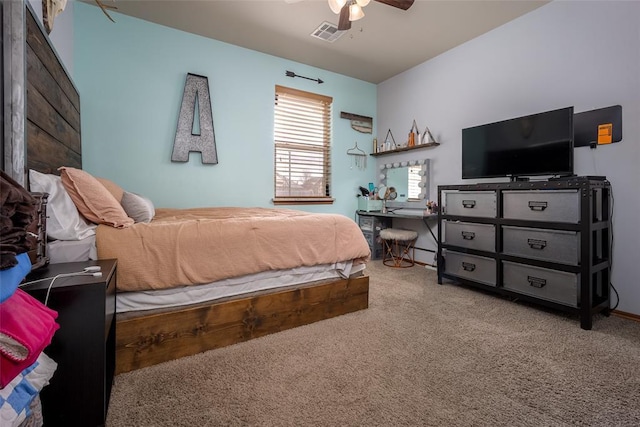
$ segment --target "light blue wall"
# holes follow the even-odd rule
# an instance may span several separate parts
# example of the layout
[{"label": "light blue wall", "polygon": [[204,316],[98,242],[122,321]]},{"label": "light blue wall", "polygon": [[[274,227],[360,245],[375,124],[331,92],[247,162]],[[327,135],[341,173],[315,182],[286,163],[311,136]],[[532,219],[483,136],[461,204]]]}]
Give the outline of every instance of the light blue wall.
[{"label": "light blue wall", "polygon": [[[334,205],[293,207],[310,211],[340,213],[352,217],[357,206],[356,193],[359,185],[366,185],[374,175],[374,161],[368,161],[368,168],[363,171],[351,166],[351,159],[345,152],[357,142],[360,147],[370,153],[373,136],[352,130],[348,120],[340,119],[340,111],[375,117],[376,111],[376,85],[268,55],[114,13],[115,24],[109,21],[97,7],[76,3],[74,11],[74,79],[81,95],[83,168],[94,175],[111,179],[127,190],[146,195],[159,207],[244,206],[273,206],[273,108],[275,84],[333,96],[333,144],[332,148]],[[219,165],[202,165],[199,153],[192,153],[188,163],[172,163],[171,156],[186,73],[208,76]],[[321,84],[298,78],[294,79],[284,76],[287,69],[304,76],[319,77],[326,82]]]},{"label": "light blue wall", "polygon": [[[421,126],[428,125],[441,145],[436,148],[421,152],[432,158],[432,195],[439,185],[463,183],[461,176],[461,130],[467,127],[572,105],[578,112],[620,104],[623,110],[623,141],[593,150],[583,146],[575,149],[575,173],[581,175],[606,175],[611,182],[615,199],[613,225],[614,236],[612,282],[620,294],[619,310],[640,315],[640,290],[637,267],[640,251],[640,228],[638,217],[640,204],[640,2],[610,1],[575,2],[571,1],[555,1],[378,85],[378,135],[390,128],[396,135],[409,129],[410,121],[414,117]],[[424,228],[417,244],[435,246]],[[383,162],[400,161],[407,155],[398,155]]]}]

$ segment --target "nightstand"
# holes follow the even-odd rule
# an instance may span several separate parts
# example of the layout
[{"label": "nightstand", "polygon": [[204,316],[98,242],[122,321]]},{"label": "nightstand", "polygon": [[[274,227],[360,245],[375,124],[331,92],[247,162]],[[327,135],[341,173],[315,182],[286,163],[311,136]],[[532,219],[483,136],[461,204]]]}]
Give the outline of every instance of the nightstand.
[{"label": "nightstand", "polygon": [[[47,306],[58,312],[59,329],[44,352],[59,365],[49,385],[41,391],[44,426],[101,426],[105,423],[115,366],[115,331],[116,259],[81,262],[52,264],[34,271],[26,278],[26,282],[55,276],[64,273],[81,272],[87,266],[101,266],[102,277],[87,275],[57,278],[51,288]],[[43,303],[51,280],[45,280],[22,287],[22,289]]]}]

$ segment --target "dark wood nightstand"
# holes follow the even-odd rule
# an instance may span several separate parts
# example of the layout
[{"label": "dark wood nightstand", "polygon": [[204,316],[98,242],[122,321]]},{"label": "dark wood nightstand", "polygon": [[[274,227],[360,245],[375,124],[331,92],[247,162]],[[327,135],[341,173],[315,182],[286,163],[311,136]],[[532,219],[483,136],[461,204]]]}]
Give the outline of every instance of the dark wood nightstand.
[{"label": "dark wood nightstand", "polygon": [[[52,264],[35,271],[26,277],[26,282],[55,276],[64,273],[81,272],[87,266],[101,266],[102,277],[87,275],[57,278],[51,288],[47,306],[57,311],[60,328],[55,334],[50,345],[43,351],[59,365],[49,385],[42,390],[41,396],[45,426],[101,426],[105,424],[115,367],[115,331],[116,259],[94,261]],[[23,286],[24,291],[44,303],[51,279]]]}]

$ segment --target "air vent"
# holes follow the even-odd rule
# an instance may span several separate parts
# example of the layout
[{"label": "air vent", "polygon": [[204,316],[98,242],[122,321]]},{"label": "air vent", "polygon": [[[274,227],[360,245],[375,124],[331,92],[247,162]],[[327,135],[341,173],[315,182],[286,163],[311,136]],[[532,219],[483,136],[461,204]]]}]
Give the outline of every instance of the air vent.
[{"label": "air vent", "polygon": [[325,21],[315,30],[311,34],[312,37],[318,38],[329,42],[333,42],[340,38],[346,31],[340,31],[335,24],[330,23]]}]

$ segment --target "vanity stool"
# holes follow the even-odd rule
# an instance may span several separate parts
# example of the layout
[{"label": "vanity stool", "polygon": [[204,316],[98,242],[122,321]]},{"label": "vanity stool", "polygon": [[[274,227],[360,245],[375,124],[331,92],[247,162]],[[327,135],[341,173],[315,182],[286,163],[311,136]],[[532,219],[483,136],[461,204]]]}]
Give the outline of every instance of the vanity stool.
[{"label": "vanity stool", "polygon": [[409,230],[388,228],[380,231],[379,235],[383,242],[383,264],[395,268],[405,268],[415,266],[415,245],[418,235],[417,231]]}]

